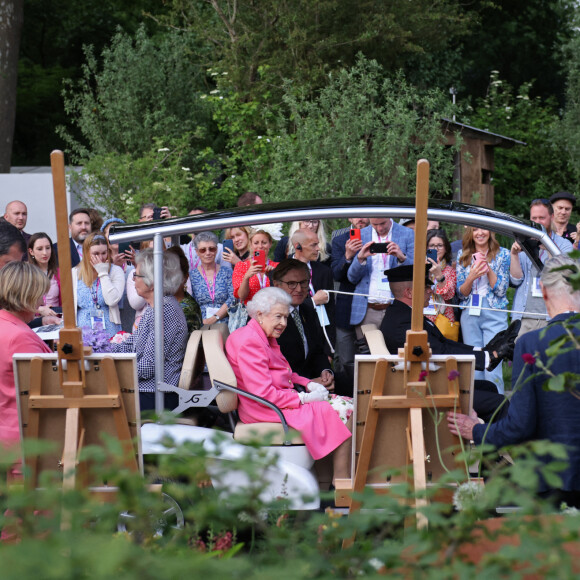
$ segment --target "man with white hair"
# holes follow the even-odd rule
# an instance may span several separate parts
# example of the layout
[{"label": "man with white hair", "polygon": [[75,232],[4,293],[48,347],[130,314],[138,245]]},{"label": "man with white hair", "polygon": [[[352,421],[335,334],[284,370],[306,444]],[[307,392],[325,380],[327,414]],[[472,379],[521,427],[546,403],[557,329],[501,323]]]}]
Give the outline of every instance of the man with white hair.
[{"label": "man with white hair", "polygon": [[[580,290],[573,288],[570,282],[572,274],[580,274],[580,263],[561,254],[547,261],[540,277],[540,286],[549,318],[546,328],[532,331],[520,336],[517,342],[513,362],[512,382],[513,394],[508,412],[502,419],[488,426],[475,417],[451,413],[447,416],[450,432],[479,444],[483,442],[499,447],[534,440],[546,440],[566,446],[568,453],[568,466],[559,473],[562,485],[556,490],[544,479],[540,477],[538,493],[559,503],[564,501],[570,506],[580,507],[580,380],[580,358],[578,350],[572,342],[571,335],[578,341],[580,334],[578,315],[580,311]],[[554,350],[554,342],[562,340],[562,344],[553,357],[546,355],[548,349]],[[541,460],[547,464],[555,458],[542,455]]]}]

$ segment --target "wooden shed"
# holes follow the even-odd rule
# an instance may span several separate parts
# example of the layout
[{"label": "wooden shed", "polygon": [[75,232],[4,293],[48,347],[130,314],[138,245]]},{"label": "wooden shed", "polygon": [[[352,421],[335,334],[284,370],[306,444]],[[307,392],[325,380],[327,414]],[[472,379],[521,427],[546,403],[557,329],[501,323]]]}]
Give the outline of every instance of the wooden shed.
[{"label": "wooden shed", "polygon": [[442,118],[443,130],[448,144],[453,146],[456,142],[456,134],[460,134],[463,141],[460,153],[456,153],[454,176],[454,188],[453,200],[475,204],[494,209],[494,188],[492,179],[494,168],[494,151],[495,147],[511,148],[517,145],[527,146],[525,142],[466,125],[450,119]]}]

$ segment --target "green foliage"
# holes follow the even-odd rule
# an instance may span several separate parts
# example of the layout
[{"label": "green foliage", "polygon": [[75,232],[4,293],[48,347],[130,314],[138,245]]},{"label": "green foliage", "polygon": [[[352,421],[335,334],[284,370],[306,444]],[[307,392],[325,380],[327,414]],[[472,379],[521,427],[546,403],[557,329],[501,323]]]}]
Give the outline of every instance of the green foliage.
[{"label": "green foliage", "polygon": [[578,130],[580,123],[580,38],[577,34],[568,44],[566,48],[566,67],[567,71],[566,104],[561,126],[562,135],[565,145],[566,157],[569,163],[570,173],[573,181],[569,189],[576,192],[580,191],[580,136]]},{"label": "green foliage", "polygon": [[328,84],[313,101],[298,93],[289,82],[286,86],[285,103],[289,110],[289,117],[272,140],[274,147],[269,184],[271,198],[279,200],[336,197],[368,194],[413,195],[415,190],[415,169],[418,158],[427,158],[431,165],[430,179],[431,189],[443,196],[451,191],[453,164],[453,149],[444,145],[440,119],[447,114],[445,97],[440,92],[432,91],[422,94],[406,82],[402,74],[390,78],[377,63],[360,56],[354,67],[341,70],[330,76]]},{"label": "green foliage", "polygon": [[529,218],[529,202],[535,198],[548,198],[556,191],[569,189],[570,185],[565,160],[562,138],[558,136],[560,125],[557,106],[554,99],[543,100],[538,97],[531,97],[532,83],[524,83],[517,91],[505,81],[501,80],[498,71],[492,71],[487,95],[467,111],[468,118],[464,121],[473,126],[498,134],[525,142],[528,146],[516,145],[510,149],[495,148],[495,169],[493,177],[493,183],[495,187],[495,208],[517,216]]},{"label": "green foliage", "polygon": [[64,89],[65,110],[82,135],[83,141],[76,140],[64,127],[59,131],[71,148],[75,162],[83,162],[95,155],[127,154],[135,158],[152,148],[153,138],[166,139],[179,138],[188,133],[201,140],[206,137],[209,114],[199,95],[204,86],[205,75],[193,58],[194,44],[190,35],[178,32],[167,33],[159,39],[149,37],[144,28],[140,28],[134,38],[120,31],[102,53],[102,65],[97,59],[92,48],[86,48],[86,63],[83,67],[83,79],[77,83],[67,82]]}]

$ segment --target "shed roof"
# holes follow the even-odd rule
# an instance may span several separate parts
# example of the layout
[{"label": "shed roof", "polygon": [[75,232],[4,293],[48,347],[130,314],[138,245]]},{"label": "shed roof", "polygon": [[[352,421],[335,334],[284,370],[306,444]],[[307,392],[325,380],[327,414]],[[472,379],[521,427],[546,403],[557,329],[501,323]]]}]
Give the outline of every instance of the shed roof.
[{"label": "shed roof", "polygon": [[442,120],[446,126],[447,129],[453,131],[458,131],[465,136],[470,136],[477,139],[484,139],[494,146],[498,146],[506,149],[512,148],[516,145],[520,145],[527,146],[527,143],[508,137],[497,134],[486,130],[480,129],[446,118],[442,118]]}]

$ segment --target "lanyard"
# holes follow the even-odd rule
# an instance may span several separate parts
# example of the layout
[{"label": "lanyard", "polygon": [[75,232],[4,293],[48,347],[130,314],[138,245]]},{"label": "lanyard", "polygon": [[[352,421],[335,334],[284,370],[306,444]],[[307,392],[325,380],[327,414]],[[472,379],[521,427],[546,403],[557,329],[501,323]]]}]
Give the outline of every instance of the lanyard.
[{"label": "lanyard", "polygon": [[[391,239],[392,229],[392,225],[391,228],[385,237],[384,241],[378,233],[377,234],[377,238],[378,236],[379,243],[388,243]],[[382,253],[381,255],[383,263],[383,268],[384,270],[388,269],[388,262],[390,257],[387,253]]]},{"label": "lanyard", "polygon": [[310,294],[311,298],[315,293],[312,282],[312,269],[310,263],[307,263],[308,267],[310,276],[310,280],[309,284]]},{"label": "lanyard", "polygon": [[215,301],[216,283],[217,273],[217,267],[215,271],[214,270],[213,283],[210,285],[204,269],[202,265],[201,268],[202,275],[205,281],[208,291],[213,304]]},{"label": "lanyard", "polygon": [[98,292],[100,283],[100,279],[98,278],[97,277],[96,284],[96,289],[97,290],[93,291],[93,285],[91,285],[90,290],[92,299],[95,306],[95,308],[100,309],[100,307],[98,303]]},{"label": "lanyard", "polygon": [[[269,285],[268,277],[267,279],[266,273],[262,274],[256,274],[261,290]],[[266,262],[266,267],[269,266],[269,258]]]}]

